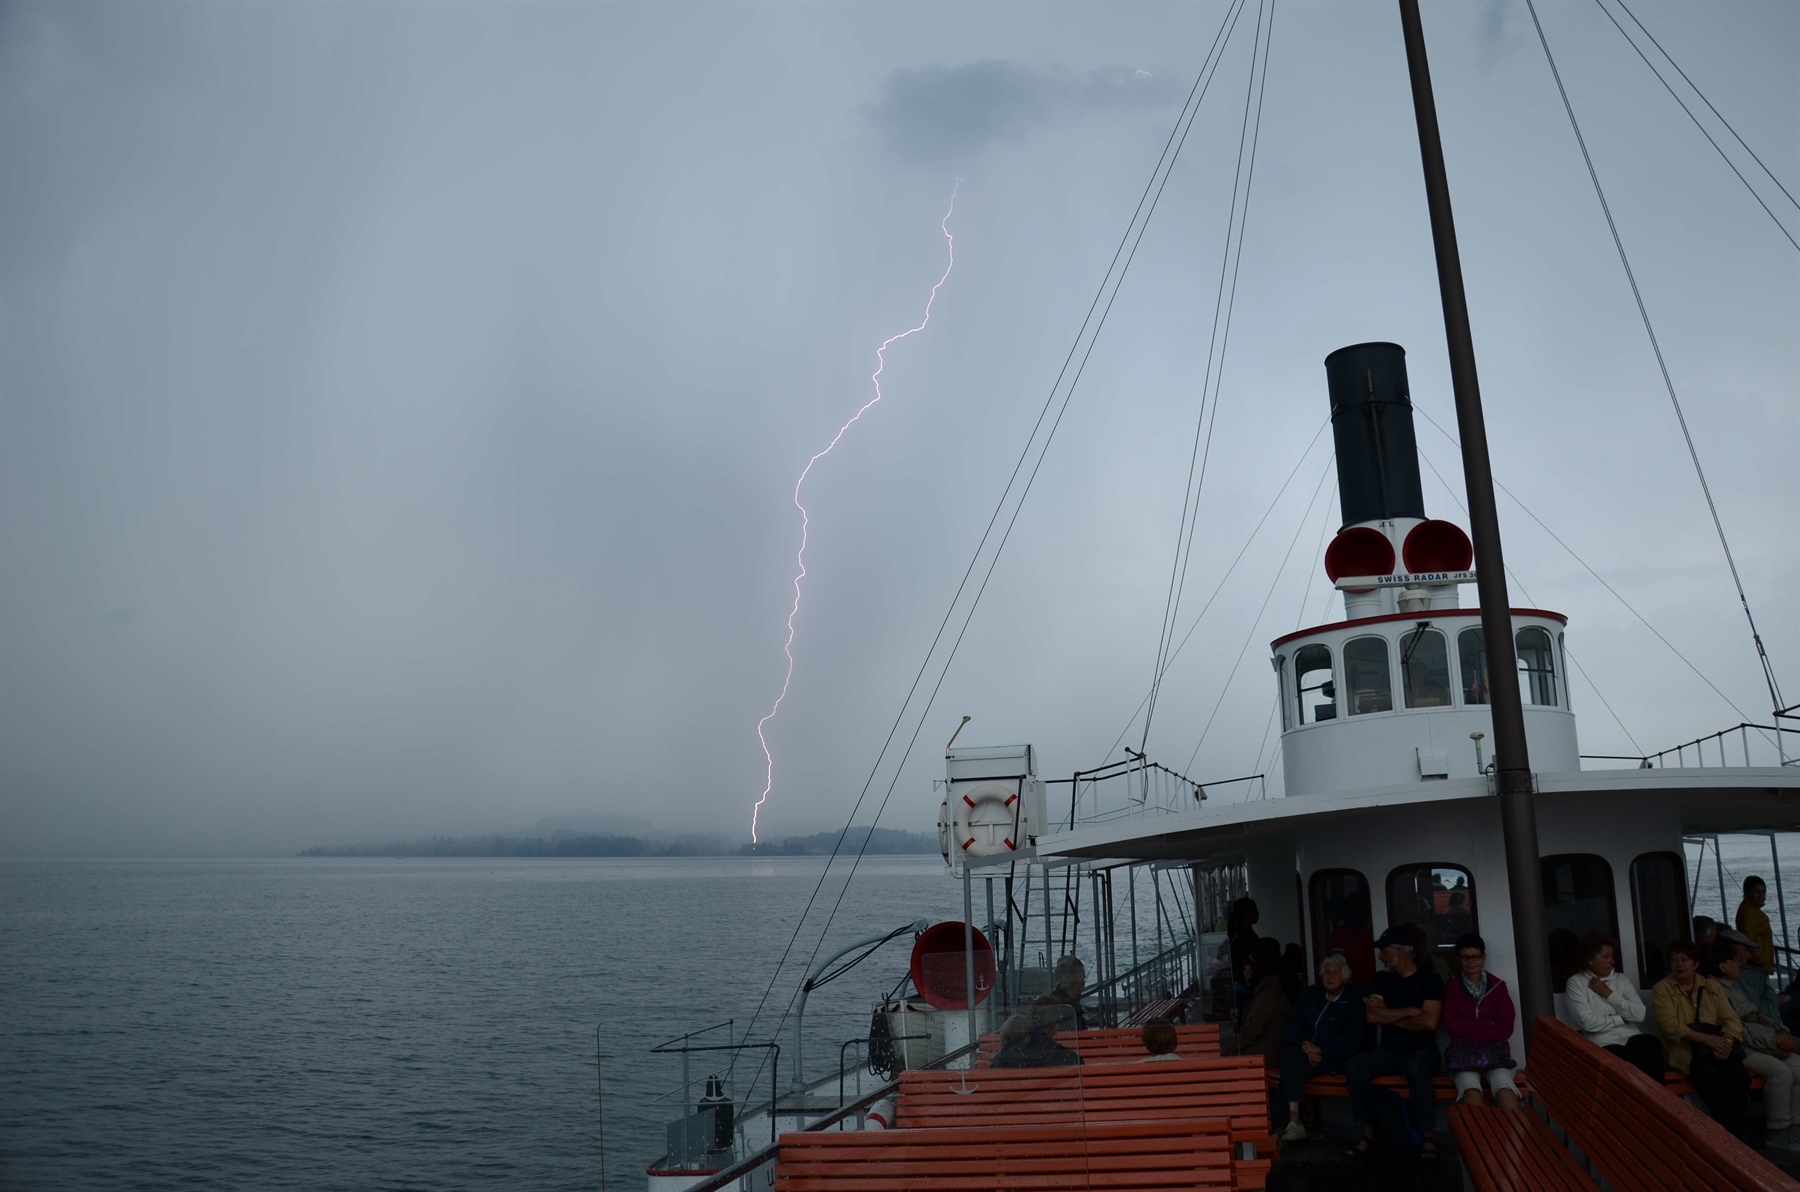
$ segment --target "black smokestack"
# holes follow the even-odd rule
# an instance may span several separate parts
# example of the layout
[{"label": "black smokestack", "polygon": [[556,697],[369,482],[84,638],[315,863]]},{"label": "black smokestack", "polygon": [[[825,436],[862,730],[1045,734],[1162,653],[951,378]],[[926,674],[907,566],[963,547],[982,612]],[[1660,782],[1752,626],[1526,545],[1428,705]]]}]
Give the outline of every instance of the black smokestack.
[{"label": "black smokestack", "polygon": [[1345,526],[1376,520],[1425,517],[1404,349],[1394,343],[1376,342],[1343,347],[1325,358],[1331,405],[1342,519]]}]

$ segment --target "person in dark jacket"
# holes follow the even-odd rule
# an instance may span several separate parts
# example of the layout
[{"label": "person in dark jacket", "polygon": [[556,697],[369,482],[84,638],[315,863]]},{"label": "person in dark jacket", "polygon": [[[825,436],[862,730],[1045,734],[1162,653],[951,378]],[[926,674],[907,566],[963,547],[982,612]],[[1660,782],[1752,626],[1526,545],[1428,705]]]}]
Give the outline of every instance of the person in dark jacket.
[{"label": "person in dark jacket", "polygon": [[1243,1022],[1234,1035],[1233,1050],[1237,1055],[1262,1055],[1269,1067],[1279,1061],[1290,1004],[1281,986],[1282,949],[1279,941],[1265,936],[1258,941],[1247,971],[1253,989],[1246,1005]]},{"label": "person in dark jacket", "polygon": [[1304,1140],[1308,1134],[1299,1120],[1299,1104],[1306,1081],[1314,1076],[1344,1071],[1344,1062],[1361,1048],[1365,1026],[1362,1002],[1348,985],[1354,968],[1345,956],[1333,953],[1319,964],[1319,982],[1307,988],[1289,1015],[1281,1067],[1280,1084],[1274,1110],[1274,1123],[1284,1143]]},{"label": "person in dark jacket", "polygon": [[1054,998],[1046,996],[1039,998],[1025,1011],[1008,1019],[1000,1029],[1000,1047],[993,1060],[993,1067],[1000,1068],[1080,1065],[1080,1054],[1055,1042],[1056,1031],[1069,1022],[1069,1009]]},{"label": "person in dark jacket", "polygon": [[1516,1022],[1516,1010],[1505,982],[1485,969],[1485,943],[1478,934],[1466,933],[1457,940],[1455,949],[1460,973],[1445,985],[1442,1021],[1450,1041],[1445,1050],[1444,1068],[1452,1077],[1461,1103],[1481,1105],[1483,1077],[1499,1108],[1518,1109],[1520,1102],[1513,1074],[1516,1065],[1509,1046]]},{"label": "person in dark jacket", "polygon": [[1087,1019],[1080,999],[1085,986],[1086,972],[1084,963],[1076,955],[1070,954],[1060,958],[1053,971],[1051,992],[1047,995],[1066,1007],[1070,1014],[1071,1020],[1067,1025],[1076,1031],[1088,1029]]}]

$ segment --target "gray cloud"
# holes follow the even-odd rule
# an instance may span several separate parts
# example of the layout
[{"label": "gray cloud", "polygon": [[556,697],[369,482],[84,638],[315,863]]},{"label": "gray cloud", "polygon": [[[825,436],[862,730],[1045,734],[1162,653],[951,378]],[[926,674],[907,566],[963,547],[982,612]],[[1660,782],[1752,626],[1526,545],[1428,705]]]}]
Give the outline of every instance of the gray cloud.
[{"label": "gray cloud", "polygon": [[1080,72],[1060,64],[1048,66],[992,59],[952,67],[936,66],[895,71],[883,82],[881,97],[868,112],[890,150],[904,158],[960,167],[993,145],[1022,142],[1028,135],[1091,116],[1166,108],[1178,103],[1182,94],[1175,81],[1138,68],[1115,66]]}]

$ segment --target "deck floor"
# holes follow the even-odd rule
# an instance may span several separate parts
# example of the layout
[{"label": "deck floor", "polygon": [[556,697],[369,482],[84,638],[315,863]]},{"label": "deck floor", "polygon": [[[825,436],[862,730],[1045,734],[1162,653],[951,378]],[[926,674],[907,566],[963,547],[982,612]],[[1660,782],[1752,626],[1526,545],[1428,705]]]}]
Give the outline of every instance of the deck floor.
[{"label": "deck floor", "polygon": [[[1390,1151],[1365,1160],[1344,1159],[1344,1151],[1355,1140],[1350,1136],[1315,1137],[1282,1148],[1281,1157],[1270,1172],[1268,1192],[1460,1192],[1465,1187],[1454,1141],[1445,1130],[1440,1136],[1440,1157],[1434,1165],[1423,1165],[1410,1150]],[[1758,1153],[1792,1178],[1800,1179],[1800,1152],[1758,1148]]]}]

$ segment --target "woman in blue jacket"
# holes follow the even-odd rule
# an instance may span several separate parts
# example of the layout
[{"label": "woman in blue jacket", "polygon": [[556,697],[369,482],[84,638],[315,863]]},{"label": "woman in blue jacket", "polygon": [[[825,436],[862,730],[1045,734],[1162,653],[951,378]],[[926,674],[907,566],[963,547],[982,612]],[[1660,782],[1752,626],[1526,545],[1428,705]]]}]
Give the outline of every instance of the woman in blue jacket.
[{"label": "woman in blue jacket", "polygon": [[1307,988],[1290,1014],[1281,1067],[1279,1090],[1273,1112],[1282,1143],[1304,1140],[1308,1134],[1299,1119],[1299,1103],[1307,1080],[1316,1075],[1344,1072],[1344,1061],[1361,1050],[1365,1031],[1364,1007],[1360,997],[1348,987],[1351,970],[1348,960],[1341,953],[1325,957],[1319,967],[1320,982]]}]

